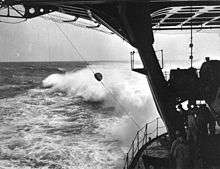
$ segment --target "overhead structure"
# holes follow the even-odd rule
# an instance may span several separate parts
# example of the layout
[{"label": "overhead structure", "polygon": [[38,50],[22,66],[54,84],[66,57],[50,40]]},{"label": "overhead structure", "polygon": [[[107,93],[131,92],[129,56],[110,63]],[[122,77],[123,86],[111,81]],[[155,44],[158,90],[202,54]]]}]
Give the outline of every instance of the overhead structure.
[{"label": "overhead structure", "polygon": [[2,17],[13,18],[21,18],[28,19],[54,12],[54,11],[73,16],[73,19],[63,21],[72,23],[77,21],[79,17],[94,23],[94,28],[103,25],[135,47],[136,47],[140,55],[144,67],[140,72],[146,75],[159,113],[165,123],[169,133],[172,136],[177,129],[184,130],[177,120],[179,115],[176,110],[176,105],[185,99],[179,99],[179,96],[172,91],[164,77],[153,47],[154,40],[153,31],[167,30],[202,29],[216,29],[220,28],[220,0],[0,0],[0,22]]},{"label": "overhead structure", "polygon": [[[192,0],[194,1],[186,0],[0,0],[0,8],[8,8],[8,12],[12,9],[16,11],[16,14],[6,13],[2,14],[0,11],[0,17],[30,18],[42,15],[56,11],[66,14],[74,16],[76,18],[81,18],[95,22],[99,24],[103,24],[109,28],[113,31],[121,36],[125,39],[129,39],[126,31],[123,29],[122,24],[118,15],[118,9],[116,9],[120,4],[124,3],[142,3],[146,8],[145,14],[150,13],[152,20],[152,26],[153,30],[178,30],[191,29],[191,24],[193,25],[193,29],[211,29],[220,28],[220,6],[218,0]],[[17,6],[22,5],[22,8]],[[74,18],[72,22],[76,21]],[[71,24],[71,19],[69,21]]]},{"label": "overhead structure", "polygon": [[168,7],[163,8],[156,11],[151,14],[152,20],[152,25],[154,30],[164,30],[191,29],[191,24],[193,27],[193,29],[203,29],[220,28],[220,6],[216,5],[206,6],[190,6],[194,4],[192,3],[187,5],[190,5],[188,6],[179,6],[179,5]]}]

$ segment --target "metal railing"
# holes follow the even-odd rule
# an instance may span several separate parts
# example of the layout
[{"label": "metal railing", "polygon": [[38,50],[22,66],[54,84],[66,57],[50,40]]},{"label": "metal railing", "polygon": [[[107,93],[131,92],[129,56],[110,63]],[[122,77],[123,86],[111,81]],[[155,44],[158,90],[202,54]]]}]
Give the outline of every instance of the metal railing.
[{"label": "metal railing", "polygon": [[[156,50],[155,53],[156,55],[161,68],[162,70],[164,67],[164,54],[163,49],[161,50]],[[138,69],[142,68],[143,69],[142,67],[136,68],[135,65],[136,60],[135,59],[135,54],[136,52],[135,51],[131,51],[130,54],[130,60],[131,66],[131,70]],[[160,56],[157,55],[157,53],[160,53]],[[143,66],[143,63],[141,61],[140,59],[140,61],[142,64]]]},{"label": "metal railing", "polygon": [[127,153],[125,159],[124,169],[128,169],[130,165],[137,153],[146,143],[152,139],[157,137],[162,134],[166,132],[166,129],[161,118],[158,117],[152,121],[146,124],[145,126],[138,130]]}]

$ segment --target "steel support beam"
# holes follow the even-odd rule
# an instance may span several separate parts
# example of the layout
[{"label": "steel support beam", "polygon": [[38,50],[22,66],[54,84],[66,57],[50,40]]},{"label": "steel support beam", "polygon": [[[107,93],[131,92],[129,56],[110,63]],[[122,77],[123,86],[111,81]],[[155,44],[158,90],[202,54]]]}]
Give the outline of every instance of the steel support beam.
[{"label": "steel support beam", "polygon": [[137,4],[127,3],[120,7],[120,12],[122,20],[127,30],[129,36],[132,41],[131,44],[137,48],[142,61],[144,66],[145,73],[147,77],[153,96],[155,102],[159,113],[166,125],[169,133],[173,136],[176,129],[179,129],[183,126],[178,126],[178,124],[175,119],[176,119],[178,115],[176,111],[175,104],[175,97],[172,97],[172,94],[169,89],[166,80],[165,80],[158,61],[154,50],[152,45],[154,41],[153,32],[151,24],[151,20],[150,13],[146,14],[147,9],[145,5],[141,3]]}]

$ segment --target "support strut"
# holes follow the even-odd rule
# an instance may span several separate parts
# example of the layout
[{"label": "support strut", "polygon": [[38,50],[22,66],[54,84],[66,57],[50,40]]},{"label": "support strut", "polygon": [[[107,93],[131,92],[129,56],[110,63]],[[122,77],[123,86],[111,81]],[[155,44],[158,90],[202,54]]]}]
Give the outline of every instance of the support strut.
[{"label": "support strut", "polygon": [[176,110],[175,103],[175,97],[172,97],[172,94],[168,86],[167,82],[164,78],[162,71],[154,50],[153,46],[154,40],[151,22],[151,18],[146,7],[148,5],[140,3],[136,4],[132,3],[126,3],[121,6],[120,9],[121,18],[126,28],[131,40],[133,45],[137,48],[142,61],[144,66],[144,72],[147,77],[149,85],[150,86],[157,109],[160,115],[164,121],[169,133],[170,133],[171,137],[174,136],[175,130],[182,130],[182,126],[179,126],[178,122],[175,119],[177,118],[178,114]]}]

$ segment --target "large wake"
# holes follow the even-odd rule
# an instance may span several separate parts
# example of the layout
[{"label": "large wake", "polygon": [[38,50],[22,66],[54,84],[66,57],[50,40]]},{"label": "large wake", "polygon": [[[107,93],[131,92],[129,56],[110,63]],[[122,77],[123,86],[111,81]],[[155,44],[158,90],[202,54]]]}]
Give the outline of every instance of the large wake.
[{"label": "large wake", "polygon": [[[93,71],[102,73],[103,77],[102,83],[97,81],[90,69],[86,68],[76,71],[70,71],[63,74],[51,74],[42,81],[43,88],[33,88],[9,98],[1,99],[0,104],[1,128],[0,133],[2,136],[0,150],[0,167],[7,168],[46,168],[101,169],[105,168],[110,169],[122,168],[123,162],[123,158],[126,153],[133,138],[139,128],[134,121],[141,127],[148,122],[157,116],[148,85],[145,76],[129,71],[127,67],[118,64],[109,63],[103,64],[92,66]],[[38,78],[37,74],[32,74],[33,78]],[[41,77],[48,76],[43,73]]]},{"label": "large wake", "polygon": [[101,83],[95,79],[93,73],[89,68],[87,68],[74,72],[67,72],[64,74],[53,74],[49,76],[43,80],[43,87],[51,87],[49,90],[52,92],[58,91],[63,92],[73,97],[82,97],[85,101],[94,102],[102,102],[104,107],[115,107],[117,114],[117,116],[107,119],[100,119],[100,126],[102,126],[104,130],[112,133],[121,139],[128,144],[134,135],[138,128],[138,126],[134,123],[136,123],[141,127],[147,122],[153,119],[157,116],[155,108],[152,99],[147,82],[146,77],[132,72],[123,72],[126,70],[106,70],[105,68],[97,69],[102,73],[103,77],[102,83]]}]

